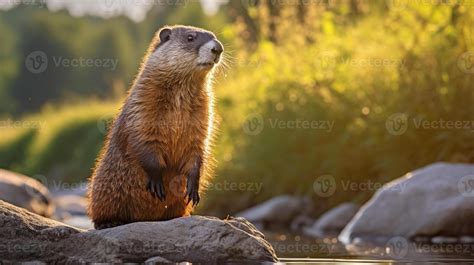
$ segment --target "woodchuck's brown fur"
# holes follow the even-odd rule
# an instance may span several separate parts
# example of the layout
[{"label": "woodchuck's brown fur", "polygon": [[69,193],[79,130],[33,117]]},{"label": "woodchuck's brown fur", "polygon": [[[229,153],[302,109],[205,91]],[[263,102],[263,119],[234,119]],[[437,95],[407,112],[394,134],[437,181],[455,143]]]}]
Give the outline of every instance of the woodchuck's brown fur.
[{"label": "woodchuck's brown fur", "polygon": [[154,38],[143,61],[140,71],[118,116],[112,125],[90,181],[88,194],[90,200],[88,212],[97,230],[133,222],[166,220],[189,215],[200,199],[199,193],[211,176],[210,142],[212,137],[213,127],[212,93],[210,84],[213,71],[224,48],[212,33],[198,28],[183,26],[161,28]]}]

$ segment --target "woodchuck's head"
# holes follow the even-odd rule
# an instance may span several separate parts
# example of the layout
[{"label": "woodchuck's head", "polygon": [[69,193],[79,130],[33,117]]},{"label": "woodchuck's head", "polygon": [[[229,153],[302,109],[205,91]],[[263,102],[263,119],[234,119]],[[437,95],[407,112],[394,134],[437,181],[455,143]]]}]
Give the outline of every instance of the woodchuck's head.
[{"label": "woodchuck's head", "polygon": [[154,69],[173,74],[193,74],[194,72],[207,73],[211,71],[220,61],[224,48],[213,33],[199,28],[187,26],[175,26],[171,27],[167,26],[160,29],[157,33],[149,49],[149,53],[147,65],[152,65]]}]

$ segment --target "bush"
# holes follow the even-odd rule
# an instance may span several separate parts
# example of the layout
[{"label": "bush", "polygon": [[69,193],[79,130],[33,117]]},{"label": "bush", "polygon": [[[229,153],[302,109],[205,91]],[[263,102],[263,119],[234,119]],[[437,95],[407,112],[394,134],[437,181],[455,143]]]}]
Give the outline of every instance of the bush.
[{"label": "bush", "polygon": [[[312,196],[320,212],[345,201],[365,202],[376,190],[375,185],[365,190],[343,187],[348,183],[372,183],[381,185],[409,171],[437,161],[460,162],[474,162],[474,137],[472,133],[472,105],[474,94],[470,85],[474,82],[474,75],[467,73],[460,64],[460,58],[474,43],[465,42],[464,36],[472,27],[470,12],[455,13],[458,17],[451,19],[456,5],[414,5],[407,3],[406,9],[390,9],[381,14],[379,10],[363,14],[350,24],[336,23],[338,16],[334,13],[325,13],[322,31],[307,31],[297,15],[290,15],[280,20],[271,20],[282,33],[260,40],[258,47],[251,55],[236,56],[240,67],[228,74],[228,79],[218,86],[219,112],[222,116],[220,137],[217,146],[217,156],[219,160],[217,182],[256,183],[264,185],[260,193],[255,193],[251,190],[209,191],[211,199],[201,210],[219,213],[232,213],[279,194],[296,194]],[[331,175],[337,186],[333,196],[319,196],[312,187],[320,176]],[[469,121],[469,128],[457,129],[419,127],[419,121]],[[298,122],[322,121],[334,123],[332,130],[304,128],[288,128]],[[390,129],[393,117],[406,117],[407,131],[400,135]],[[261,123],[260,130],[249,132],[249,125],[258,128]],[[245,46],[237,46],[234,50],[243,50]]]}]

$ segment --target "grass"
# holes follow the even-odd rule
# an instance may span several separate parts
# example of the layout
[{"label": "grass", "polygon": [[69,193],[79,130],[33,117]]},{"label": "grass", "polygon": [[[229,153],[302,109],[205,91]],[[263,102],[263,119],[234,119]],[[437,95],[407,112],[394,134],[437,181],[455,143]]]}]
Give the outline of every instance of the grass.
[{"label": "grass", "polygon": [[3,129],[6,136],[0,140],[1,163],[6,167],[31,176],[38,175],[46,176],[52,180],[59,180],[67,182],[76,182],[85,180],[91,173],[95,158],[100,150],[105,135],[107,123],[118,109],[119,104],[115,102],[102,102],[93,101],[82,104],[78,104],[59,107],[50,107],[45,109],[40,113],[26,117],[21,121],[22,127]]}]

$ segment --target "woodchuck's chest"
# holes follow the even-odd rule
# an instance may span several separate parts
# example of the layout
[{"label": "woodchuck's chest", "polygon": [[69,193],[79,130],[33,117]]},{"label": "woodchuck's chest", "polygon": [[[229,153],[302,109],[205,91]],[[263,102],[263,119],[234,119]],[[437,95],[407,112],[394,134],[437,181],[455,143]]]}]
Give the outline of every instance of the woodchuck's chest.
[{"label": "woodchuck's chest", "polygon": [[158,133],[162,135],[164,139],[170,143],[174,143],[176,144],[180,143],[184,144],[189,138],[192,134],[193,131],[198,129],[194,123],[196,119],[192,113],[181,111],[170,111],[162,113],[157,118],[160,127]]},{"label": "woodchuck's chest", "polygon": [[207,137],[208,125],[209,121],[208,120],[207,112],[202,110],[200,111],[170,111],[161,113],[157,118],[159,126],[156,131],[160,140],[164,143],[163,150],[170,161],[178,161],[187,154],[193,151],[192,149],[202,145]]}]

